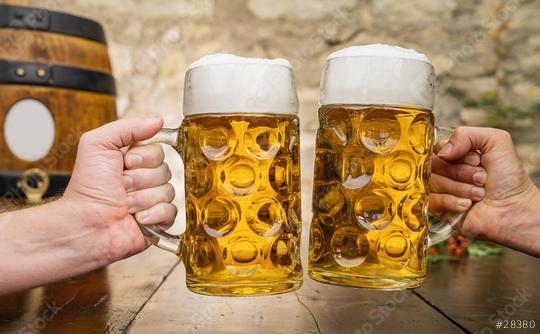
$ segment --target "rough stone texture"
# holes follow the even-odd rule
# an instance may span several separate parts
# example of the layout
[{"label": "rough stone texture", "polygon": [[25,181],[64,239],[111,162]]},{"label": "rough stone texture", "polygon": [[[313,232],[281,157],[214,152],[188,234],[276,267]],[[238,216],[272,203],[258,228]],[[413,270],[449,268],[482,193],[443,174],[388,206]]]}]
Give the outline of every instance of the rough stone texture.
[{"label": "rough stone texture", "polygon": [[462,123],[472,126],[482,126],[487,123],[487,115],[486,111],[481,108],[463,108],[460,113],[460,118]]},{"label": "rough stone texture", "polygon": [[[407,0],[347,0],[325,1],[299,0],[114,0],[30,0],[31,4],[57,9],[93,18],[103,23],[106,29],[119,90],[119,112],[122,117],[164,115],[167,126],[177,126],[181,122],[183,77],[189,63],[208,53],[228,52],[246,56],[289,58],[295,67],[301,113],[303,149],[304,213],[309,214],[314,133],[318,125],[317,116],[319,81],[326,56],[332,51],[351,45],[379,42],[402,45],[427,54],[434,62],[438,75],[435,113],[439,124],[454,126],[468,122],[478,126],[487,115],[480,110],[463,110],[467,103],[480,101],[487,94],[496,94],[497,103],[525,108],[540,101],[540,19],[540,1],[528,0]],[[518,149],[532,175],[540,175],[540,161],[531,154],[538,145],[538,141],[524,143]],[[538,131],[540,127],[537,119],[529,122],[518,122],[516,133]]]}]

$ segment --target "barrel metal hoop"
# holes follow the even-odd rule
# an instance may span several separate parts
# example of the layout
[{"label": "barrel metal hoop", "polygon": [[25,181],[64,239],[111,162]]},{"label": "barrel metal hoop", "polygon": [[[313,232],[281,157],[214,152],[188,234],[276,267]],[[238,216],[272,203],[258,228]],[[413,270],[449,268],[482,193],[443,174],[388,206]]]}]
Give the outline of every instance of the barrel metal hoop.
[{"label": "barrel metal hoop", "polygon": [[[25,198],[26,197],[25,193],[21,187],[20,181],[23,179],[23,172],[19,171],[0,170],[0,198],[9,199]],[[48,197],[61,195],[67,186],[71,176],[69,173],[47,173],[49,181],[48,189],[44,195],[44,197]],[[38,183],[42,180],[37,179],[30,181]]]},{"label": "barrel metal hoop", "polygon": [[104,31],[101,25],[95,21],[77,16],[35,7],[24,7],[9,5],[0,5],[0,28],[7,28],[43,31],[79,37],[106,44],[106,39]]},{"label": "barrel metal hoop", "polygon": [[78,90],[105,94],[115,96],[116,94],[116,89],[114,77],[107,73],[85,69],[74,67],[58,65],[52,65],[44,63],[25,62],[6,60],[0,60],[0,84],[15,84],[45,86]]}]

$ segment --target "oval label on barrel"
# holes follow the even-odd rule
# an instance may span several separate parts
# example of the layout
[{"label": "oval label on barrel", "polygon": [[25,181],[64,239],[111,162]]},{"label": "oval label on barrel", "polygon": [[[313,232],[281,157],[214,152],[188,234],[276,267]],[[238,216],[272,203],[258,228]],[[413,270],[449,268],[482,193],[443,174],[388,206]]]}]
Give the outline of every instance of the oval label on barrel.
[{"label": "oval label on barrel", "polygon": [[7,145],[10,151],[19,159],[27,161],[36,161],[44,158],[50,150],[54,142],[55,136],[55,126],[53,117],[47,107],[42,103],[33,99],[25,99],[18,102],[11,107],[6,116],[4,124],[4,134]]}]

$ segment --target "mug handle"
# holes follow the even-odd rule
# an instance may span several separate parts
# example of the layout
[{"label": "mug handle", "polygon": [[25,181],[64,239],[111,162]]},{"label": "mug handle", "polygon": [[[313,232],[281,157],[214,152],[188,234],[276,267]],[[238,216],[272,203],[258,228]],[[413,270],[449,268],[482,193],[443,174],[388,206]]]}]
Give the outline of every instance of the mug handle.
[{"label": "mug handle", "polygon": [[[155,226],[148,226],[140,224],[138,225],[145,238],[148,242],[162,249],[180,256],[182,249],[182,238],[179,236],[170,234],[161,230]],[[181,143],[179,139],[181,130],[181,128],[175,129],[164,128],[151,138],[144,141],[136,142],[134,146],[158,143],[169,145],[178,151],[178,149]]]},{"label": "mug handle", "polygon": [[[438,219],[441,221],[429,227],[428,243],[428,247],[435,245],[449,238],[458,232],[469,210],[461,212],[446,212]],[[439,127],[435,127],[435,143],[433,149],[434,152],[438,152],[449,140],[453,132],[453,128]]]}]

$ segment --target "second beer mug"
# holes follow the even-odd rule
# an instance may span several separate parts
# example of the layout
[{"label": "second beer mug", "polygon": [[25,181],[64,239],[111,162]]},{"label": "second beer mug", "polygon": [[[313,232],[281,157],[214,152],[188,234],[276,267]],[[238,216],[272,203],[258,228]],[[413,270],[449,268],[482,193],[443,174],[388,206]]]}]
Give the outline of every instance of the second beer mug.
[{"label": "second beer mug", "polygon": [[313,217],[310,233],[309,276],[321,282],[379,289],[397,289],[417,287],[422,284],[426,273],[426,247],[449,237],[462,220],[463,214],[449,215],[438,225],[428,228],[427,200],[429,193],[432,148],[436,140],[435,133],[440,137],[452,134],[449,130],[435,131],[432,111],[434,100],[434,68],[425,56],[414,51],[385,45],[369,45],[341,50],[330,56],[322,79],[319,115],[320,125],[317,136],[313,202]]},{"label": "second beer mug", "polygon": [[143,231],[158,246],[179,255],[186,266],[188,288],[197,293],[217,295],[244,295],[280,293],[296,289],[302,285],[302,270],[299,251],[301,234],[298,103],[292,69],[286,60],[274,60],[243,58],[227,55],[212,55],[195,62],[186,74],[183,111],[185,118],[180,129],[164,129],[149,142],[162,142],[173,146],[182,156],[185,167],[186,214],[186,233],[178,237],[144,227]]}]

